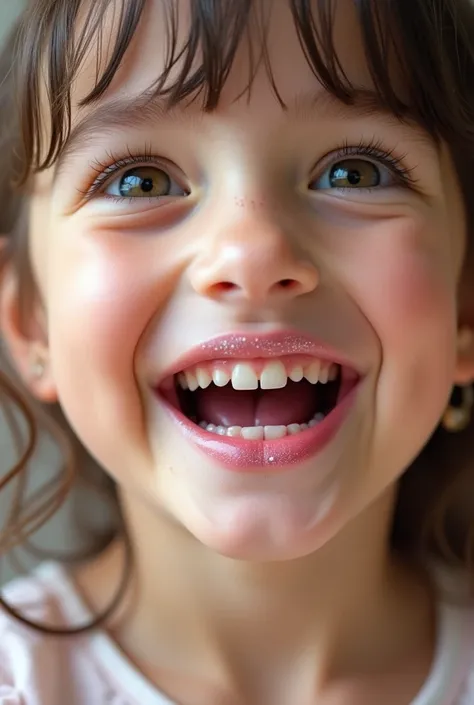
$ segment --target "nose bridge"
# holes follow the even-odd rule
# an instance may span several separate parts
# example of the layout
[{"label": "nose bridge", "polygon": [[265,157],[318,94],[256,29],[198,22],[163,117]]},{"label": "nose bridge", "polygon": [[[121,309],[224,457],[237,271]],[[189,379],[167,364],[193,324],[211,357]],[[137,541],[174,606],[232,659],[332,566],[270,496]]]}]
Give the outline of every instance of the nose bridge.
[{"label": "nose bridge", "polygon": [[221,208],[221,212],[211,226],[211,237],[205,238],[204,253],[194,270],[193,285],[202,294],[215,298],[224,294],[260,303],[269,297],[302,295],[314,289],[317,285],[318,275],[315,264],[311,262],[300,246],[295,232],[291,227],[289,219],[284,217],[277,207],[273,208],[263,197],[241,197],[234,197],[233,203]]},{"label": "nose bridge", "polygon": [[230,224],[219,232],[217,243],[224,261],[230,257],[241,270],[241,276],[245,276],[257,269],[261,277],[269,277],[274,276],[282,269],[288,268],[292,261],[297,259],[297,244],[290,229],[285,227],[278,217],[277,213],[267,208],[263,200],[246,199],[236,199],[237,215]]}]

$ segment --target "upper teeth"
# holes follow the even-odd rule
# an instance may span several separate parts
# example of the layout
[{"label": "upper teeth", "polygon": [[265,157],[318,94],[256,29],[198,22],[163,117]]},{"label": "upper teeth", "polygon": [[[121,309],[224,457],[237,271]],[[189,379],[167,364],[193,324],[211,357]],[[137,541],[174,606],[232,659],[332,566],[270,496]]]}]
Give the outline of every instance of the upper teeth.
[{"label": "upper teeth", "polygon": [[253,363],[246,361],[237,361],[224,364],[219,362],[209,363],[181,372],[178,376],[178,381],[181,387],[193,391],[199,388],[207,388],[212,382],[219,387],[224,387],[230,382],[235,390],[254,390],[260,388],[265,390],[282,388],[286,386],[289,379],[295,382],[299,382],[304,378],[313,384],[324,383],[336,379],[338,372],[338,365],[314,359],[304,364],[299,363],[285,364],[280,360],[273,360],[262,363]]}]

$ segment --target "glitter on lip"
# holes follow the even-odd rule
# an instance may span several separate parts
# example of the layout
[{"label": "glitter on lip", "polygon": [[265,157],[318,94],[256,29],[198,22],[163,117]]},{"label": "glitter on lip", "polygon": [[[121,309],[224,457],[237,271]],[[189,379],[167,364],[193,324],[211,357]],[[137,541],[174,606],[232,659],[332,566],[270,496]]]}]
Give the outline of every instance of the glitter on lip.
[{"label": "glitter on lip", "polygon": [[284,331],[276,331],[269,334],[252,335],[248,334],[237,334],[225,335],[203,342],[190,350],[182,356],[154,382],[153,386],[158,387],[165,379],[169,378],[183,370],[203,362],[218,359],[239,358],[237,359],[270,358],[301,354],[309,355],[321,360],[338,364],[347,370],[356,371],[354,364],[339,351],[321,341],[305,336],[298,332]]},{"label": "glitter on lip", "polygon": [[[187,441],[227,470],[240,472],[257,471],[271,471],[276,472],[295,467],[320,453],[333,439],[343,424],[355,401],[363,376],[341,353],[322,342],[296,332],[285,330],[262,335],[234,334],[215,338],[197,345],[176,361],[152,387],[158,403],[162,404]],[[347,388],[336,406],[321,423],[299,434],[272,441],[258,441],[227,437],[211,434],[202,429],[185,416],[169,397],[174,391],[174,375],[182,370],[204,361],[233,358],[246,359],[279,357],[299,354],[306,354],[322,360],[338,364],[346,371],[344,387],[347,383]]]}]

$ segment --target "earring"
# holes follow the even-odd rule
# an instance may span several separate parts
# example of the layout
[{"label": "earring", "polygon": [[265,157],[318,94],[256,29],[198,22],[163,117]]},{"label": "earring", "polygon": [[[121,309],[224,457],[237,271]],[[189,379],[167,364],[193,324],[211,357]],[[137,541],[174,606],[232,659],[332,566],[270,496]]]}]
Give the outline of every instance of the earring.
[{"label": "earring", "polygon": [[457,343],[457,347],[458,353],[468,352],[472,346],[474,341],[474,330],[468,326],[464,326],[458,330],[458,334]]},{"label": "earring", "polygon": [[472,385],[461,387],[454,387],[450,402],[442,418],[442,424],[445,430],[452,433],[457,433],[466,429],[470,423],[472,415],[472,409],[474,405],[474,393]]},{"label": "earring", "polygon": [[32,364],[31,370],[33,378],[39,381],[45,375],[46,368],[45,362],[38,357]]}]

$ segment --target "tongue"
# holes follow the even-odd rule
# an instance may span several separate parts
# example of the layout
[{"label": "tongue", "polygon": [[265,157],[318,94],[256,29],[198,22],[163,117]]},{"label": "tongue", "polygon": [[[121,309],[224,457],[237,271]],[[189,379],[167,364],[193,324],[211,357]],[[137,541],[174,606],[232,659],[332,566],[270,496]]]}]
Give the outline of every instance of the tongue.
[{"label": "tongue", "polygon": [[196,404],[196,414],[199,421],[205,420],[209,423],[228,427],[235,426],[247,427],[252,426],[287,425],[294,423],[306,423],[312,418],[316,411],[316,395],[314,386],[304,380],[298,383],[289,382],[285,388],[277,390],[236,391],[229,385],[223,388],[219,388],[213,385],[206,389],[195,392]]}]

